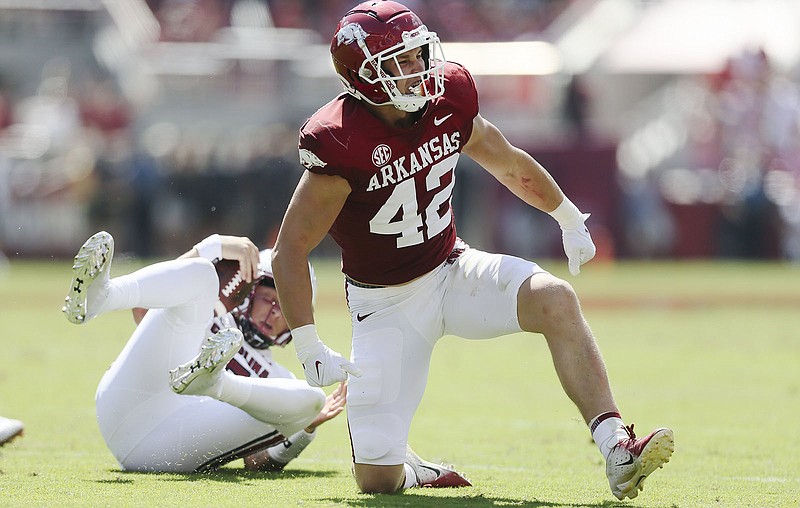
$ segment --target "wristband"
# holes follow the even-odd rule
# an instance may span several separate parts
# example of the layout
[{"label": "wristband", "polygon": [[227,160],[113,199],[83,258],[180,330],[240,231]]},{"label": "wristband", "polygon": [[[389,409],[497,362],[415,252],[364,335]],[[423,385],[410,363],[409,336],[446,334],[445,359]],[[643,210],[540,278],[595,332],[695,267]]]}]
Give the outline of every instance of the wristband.
[{"label": "wristband", "polygon": [[549,213],[559,224],[562,229],[574,229],[584,222],[585,218],[578,208],[566,197],[564,199],[558,207]]},{"label": "wristband", "polygon": [[194,246],[198,253],[199,257],[212,261],[218,260],[222,258],[222,242],[219,234],[212,234]]},{"label": "wristband", "polygon": [[292,337],[295,343],[296,350],[298,348],[304,349],[311,346],[315,343],[320,340],[314,323],[311,323],[295,328],[291,330]]}]

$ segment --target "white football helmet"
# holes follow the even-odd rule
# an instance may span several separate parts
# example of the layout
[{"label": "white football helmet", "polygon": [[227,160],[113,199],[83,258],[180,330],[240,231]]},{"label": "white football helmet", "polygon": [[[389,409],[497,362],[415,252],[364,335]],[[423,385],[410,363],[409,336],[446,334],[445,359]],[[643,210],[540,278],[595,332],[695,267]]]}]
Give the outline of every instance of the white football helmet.
[{"label": "white football helmet", "polygon": [[[291,332],[288,328],[273,336],[263,330],[251,317],[251,308],[257,286],[264,285],[275,288],[274,278],[271,266],[271,249],[265,249],[260,252],[258,275],[249,294],[239,306],[232,310],[231,314],[235,320],[238,327],[243,333],[245,341],[251,346],[257,349],[266,349],[273,345],[284,346],[292,340]],[[309,267],[312,289],[312,306],[316,301],[317,284],[313,266],[309,263]]]}]

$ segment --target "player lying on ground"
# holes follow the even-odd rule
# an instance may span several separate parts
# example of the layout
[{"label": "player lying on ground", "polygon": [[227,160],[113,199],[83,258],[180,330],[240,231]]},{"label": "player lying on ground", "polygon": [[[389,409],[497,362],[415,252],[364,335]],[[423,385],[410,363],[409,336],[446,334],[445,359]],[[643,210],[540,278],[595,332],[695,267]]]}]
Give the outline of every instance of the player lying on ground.
[{"label": "player lying on ground", "polygon": [[[107,311],[131,308],[139,325],[121,353],[103,377],[97,392],[97,416],[102,436],[124,470],[201,472],[243,457],[247,469],[280,470],[312,441],[317,426],[343,412],[347,388],[343,382],[326,398],[320,388],[313,388],[272,359],[269,347],[285,345],[292,339],[279,307],[270,268],[270,250],[260,252],[248,238],[213,235],[176,260],[158,263],[121,277],[109,278],[114,249],[113,237],[104,231],[89,238],[75,257],[72,282],[63,311],[72,323],[84,323]],[[432,482],[423,466],[434,466],[417,458],[414,463],[424,481]],[[214,260],[234,260],[235,270],[225,261],[214,264]],[[309,284],[316,284],[309,264]]]},{"label": "player lying on ground", "polygon": [[[323,391],[295,378],[288,369],[272,360],[269,346],[286,344],[291,338],[277,303],[269,265],[269,250],[261,253],[248,238],[213,235],[176,260],[153,264],[124,276],[109,278],[115,244],[111,235],[102,231],[89,238],[75,257],[72,284],[63,310],[70,322],[82,324],[108,311],[123,309],[152,309],[134,314],[141,320],[125,347],[101,380],[96,395],[97,419],[103,439],[123,469],[142,471],[204,471],[243,457],[248,468],[281,469],[314,439],[316,426],[343,412],[347,387],[341,385],[326,398]],[[212,259],[233,259],[241,265],[242,284],[250,288],[242,302],[228,300],[230,308],[220,307],[220,281]]]},{"label": "player lying on ground", "polygon": [[[552,216],[560,225],[571,274],[578,275],[580,265],[594,257],[595,247],[584,223],[587,217],[567,198],[550,174],[530,155],[511,145],[499,130],[479,114],[478,92],[471,74],[461,65],[446,61],[438,38],[411,10],[393,1],[372,1],[357,5],[340,20],[330,45],[333,65],[347,91],[320,108],[300,129],[299,158],[305,169],[287,210],[273,253],[273,268],[283,310],[293,334],[296,351],[309,382],[320,387],[350,378],[347,413],[357,484],[363,492],[390,493],[407,486],[411,476],[403,463],[411,421],[425,390],[432,351],[440,337],[450,334],[471,339],[485,339],[523,331],[543,334],[564,391],[576,405],[606,461],[606,475],[614,496],[636,498],[645,478],[669,460],[673,449],[673,432],[663,427],[642,438],[635,438],[632,425],[625,427],[612,394],[602,357],[571,285],[528,260],[475,250],[458,238],[451,203],[459,155],[465,153],[527,204]],[[316,332],[306,259],[328,233],[341,248],[352,327],[352,363],[325,346]]]}]

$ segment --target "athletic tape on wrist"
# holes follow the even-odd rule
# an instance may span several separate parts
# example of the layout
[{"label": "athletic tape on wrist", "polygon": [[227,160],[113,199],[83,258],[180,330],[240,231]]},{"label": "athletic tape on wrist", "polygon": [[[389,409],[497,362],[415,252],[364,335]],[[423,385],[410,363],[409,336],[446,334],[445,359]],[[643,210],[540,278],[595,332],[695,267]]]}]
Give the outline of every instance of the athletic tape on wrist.
[{"label": "athletic tape on wrist", "polygon": [[221,239],[219,234],[212,234],[194,246],[198,253],[199,257],[212,261],[214,261],[222,258],[222,246]]},{"label": "athletic tape on wrist", "polygon": [[582,212],[566,197],[556,209],[549,213],[559,224],[562,228],[569,229],[573,229],[583,222]]},{"label": "athletic tape on wrist", "polygon": [[316,341],[320,340],[316,329],[315,324],[311,323],[292,329],[291,332],[296,347],[304,348],[313,345]]}]

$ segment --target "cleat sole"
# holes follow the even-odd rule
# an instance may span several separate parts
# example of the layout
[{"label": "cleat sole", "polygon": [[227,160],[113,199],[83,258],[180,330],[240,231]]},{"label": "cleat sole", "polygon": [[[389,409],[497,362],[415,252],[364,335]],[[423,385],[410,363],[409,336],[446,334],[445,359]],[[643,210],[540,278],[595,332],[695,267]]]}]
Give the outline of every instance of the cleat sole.
[{"label": "cleat sole", "polygon": [[104,230],[95,234],[86,241],[79,250],[74,259],[72,270],[73,275],[71,283],[62,311],[70,322],[77,324],[84,324],[87,320],[87,292],[89,287],[108,267],[113,257],[114,249],[114,241],[112,236]]}]

